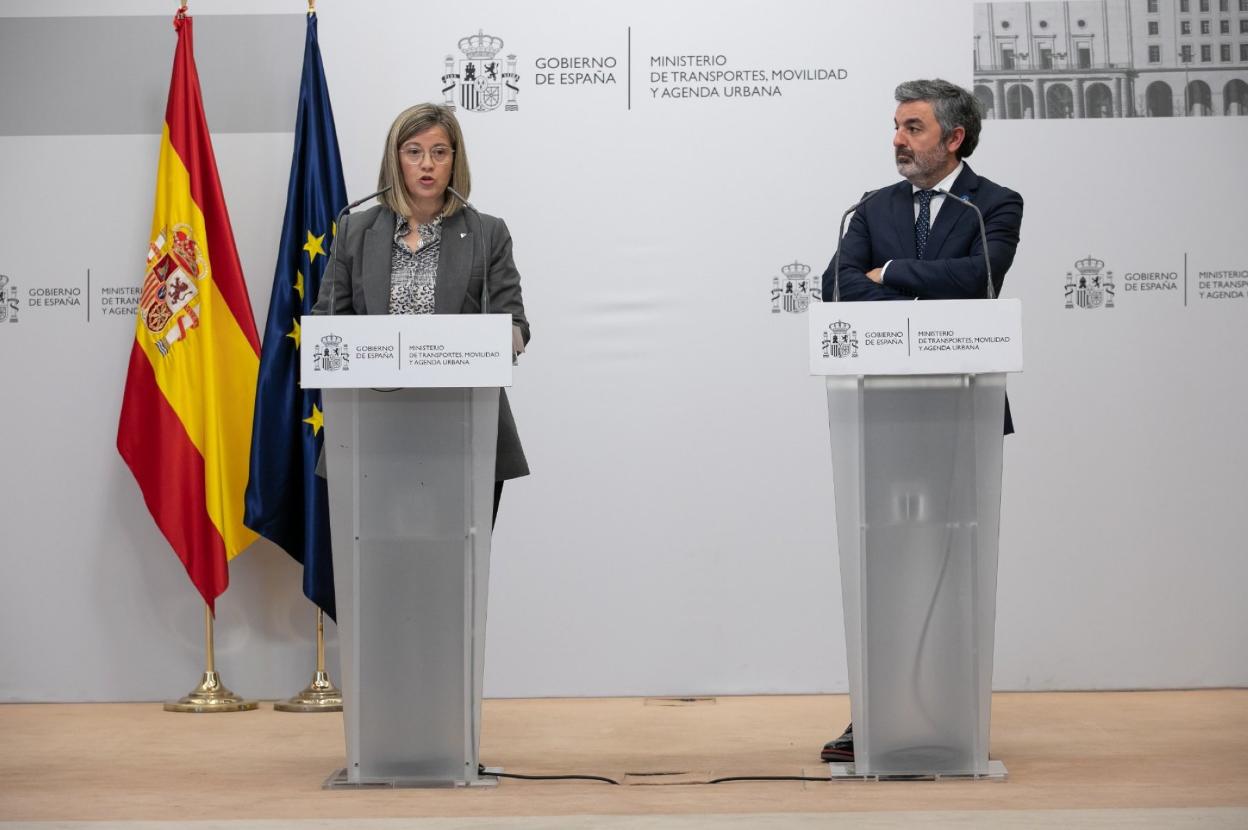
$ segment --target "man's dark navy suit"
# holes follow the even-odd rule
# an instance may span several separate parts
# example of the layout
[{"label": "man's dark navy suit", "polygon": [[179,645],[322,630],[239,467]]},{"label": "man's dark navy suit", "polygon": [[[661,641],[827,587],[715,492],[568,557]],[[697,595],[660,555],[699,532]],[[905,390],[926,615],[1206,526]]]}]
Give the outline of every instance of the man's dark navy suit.
[{"label": "man's dark navy suit", "polygon": [[[914,197],[912,185],[904,180],[876,194],[855,212],[840,248],[840,300],[848,301],[936,299],[969,299],[986,297],[986,277],[978,221],[973,210],[945,199],[931,226],[923,260],[916,259]],[[999,293],[1006,273],[1014,259],[1023,212],[1023,199],[1018,193],[977,175],[966,164],[949,191],[957,198],[974,203],[983,213],[995,291]],[[826,302],[833,298],[833,275],[831,263],[822,278],[822,296]],[[867,278],[866,272],[890,262],[881,285]],[[1005,432],[1014,431],[1007,401]]]}]

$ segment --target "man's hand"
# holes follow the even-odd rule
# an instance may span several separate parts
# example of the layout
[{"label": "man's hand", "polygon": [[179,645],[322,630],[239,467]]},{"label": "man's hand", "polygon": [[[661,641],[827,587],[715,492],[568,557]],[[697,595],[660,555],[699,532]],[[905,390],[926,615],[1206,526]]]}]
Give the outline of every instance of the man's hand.
[{"label": "man's hand", "polygon": [[883,268],[878,267],[866,272],[867,278],[878,284],[882,284],[883,272]]}]

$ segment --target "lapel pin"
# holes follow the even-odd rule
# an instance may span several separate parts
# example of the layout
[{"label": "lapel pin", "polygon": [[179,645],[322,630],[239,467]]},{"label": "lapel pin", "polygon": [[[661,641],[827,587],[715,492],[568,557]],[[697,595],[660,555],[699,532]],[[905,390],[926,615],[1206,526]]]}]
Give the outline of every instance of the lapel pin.
[{"label": "lapel pin", "polygon": [[460,232],[460,238],[462,239],[466,237],[468,233],[464,232]]}]

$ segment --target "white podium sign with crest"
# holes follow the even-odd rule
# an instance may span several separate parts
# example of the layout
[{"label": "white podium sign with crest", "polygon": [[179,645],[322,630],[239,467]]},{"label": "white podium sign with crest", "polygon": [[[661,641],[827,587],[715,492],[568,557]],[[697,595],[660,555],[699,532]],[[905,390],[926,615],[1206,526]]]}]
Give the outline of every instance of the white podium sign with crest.
[{"label": "white podium sign with crest", "polygon": [[815,375],[894,375],[1014,372],[1022,371],[1021,302],[1016,299],[956,300],[909,302],[820,302],[810,306],[810,372]]},{"label": "white podium sign with crest", "polygon": [[300,377],[303,388],[508,387],[512,382],[512,317],[507,314],[478,315],[369,315],[303,316],[301,322]]}]

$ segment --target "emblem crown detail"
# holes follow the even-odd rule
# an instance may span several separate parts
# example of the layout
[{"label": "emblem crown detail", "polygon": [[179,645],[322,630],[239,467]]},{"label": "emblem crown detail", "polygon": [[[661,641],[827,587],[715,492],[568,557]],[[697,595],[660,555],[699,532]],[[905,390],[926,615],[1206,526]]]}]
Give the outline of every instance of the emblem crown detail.
[{"label": "emblem crown detail", "polygon": [[1075,266],[1081,274],[1094,274],[1099,272],[1105,265],[1104,261],[1089,255],[1087,258],[1076,261]]},{"label": "emblem crown detail", "polygon": [[469,59],[492,59],[503,49],[504,41],[498,37],[487,35],[480,28],[478,34],[466,36],[458,41],[458,46],[461,52]]},{"label": "emblem crown detail", "polygon": [[783,266],[781,270],[786,279],[803,279],[809,275],[811,271],[811,267],[796,261],[793,263]]}]

